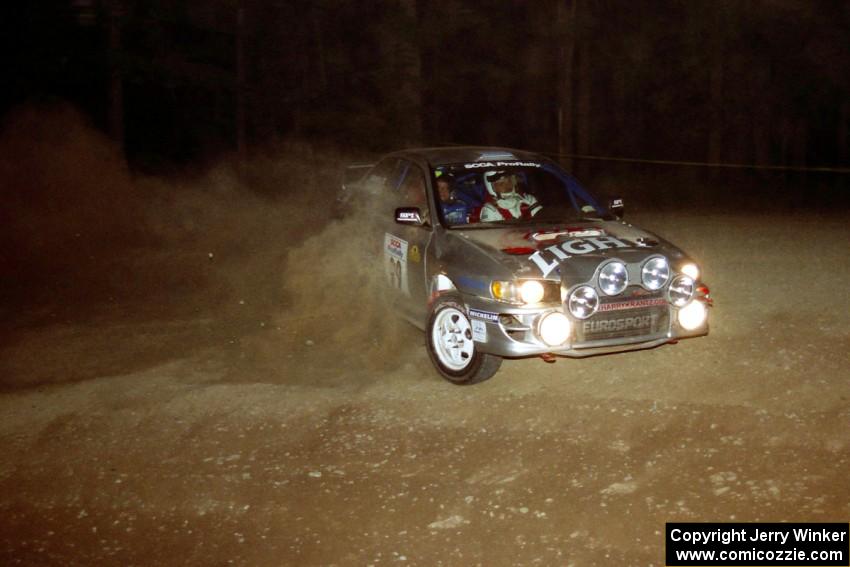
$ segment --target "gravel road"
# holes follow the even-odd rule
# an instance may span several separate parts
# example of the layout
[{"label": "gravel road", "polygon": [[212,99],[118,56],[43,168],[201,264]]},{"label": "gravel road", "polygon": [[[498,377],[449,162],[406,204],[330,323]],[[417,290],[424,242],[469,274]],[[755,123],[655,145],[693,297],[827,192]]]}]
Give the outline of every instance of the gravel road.
[{"label": "gravel road", "polygon": [[[507,361],[493,380],[473,387],[455,387],[439,379],[430,366],[419,331],[383,320],[385,313],[367,302],[358,316],[333,317],[333,301],[318,322],[307,313],[256,301],[246,272],[232,271],[229,292],[210,301],[209,287],[177,296],[155,295],[126,308],[119,299],[86,317],[44,312],[38,322],[6,322],[0,347],[0,444],[0,565],[663,565],[665,521],[847,521],[850,517],[850,297],[850,224],[846,216],[698,214],[644,214],[628,220],[664,235],[699,259],[715,300],[710,336],[646,351],[548,364],[538,359]],[[327,237],[319,233],[302,245],[304,259]],[[346,263],[341,252],[325,247],[323,262]],[[193,270],[218,258],[204,251]],[[280,287],[308,284],[307,277]]]}]

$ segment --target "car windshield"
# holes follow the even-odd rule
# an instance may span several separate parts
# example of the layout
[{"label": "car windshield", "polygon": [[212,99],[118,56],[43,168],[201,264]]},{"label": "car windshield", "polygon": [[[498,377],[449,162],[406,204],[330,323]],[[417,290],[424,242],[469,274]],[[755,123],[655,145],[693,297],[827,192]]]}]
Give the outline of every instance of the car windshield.
[{"label": "car windshield", "polygon": [[448,226],[481,227],[504,224],[575,221],[585,217],[598,218],[606,213],[605,209],[574,179],[553,163],[545,162],[476,162],[438,166],[432,171],[435,197],[442,221]]}]

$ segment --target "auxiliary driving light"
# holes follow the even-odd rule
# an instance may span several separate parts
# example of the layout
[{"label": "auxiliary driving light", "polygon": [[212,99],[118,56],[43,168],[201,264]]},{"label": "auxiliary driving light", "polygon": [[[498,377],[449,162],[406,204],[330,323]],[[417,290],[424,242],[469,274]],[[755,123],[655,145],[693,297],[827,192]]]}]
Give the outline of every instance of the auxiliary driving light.
[{"label": "auxiliary driving light", "polygon": [[686,275],[680,275],[675,278],[668,289],[668,293],[669,301],[677,307],[681,307],[687,304],[693,298],[695,287],[693,278]]},{"label": "auxiliary driving light", "polygon": [[593,315],[596,311],[598,307],[599,299],[598,295],[594,288],[585,285],[577,288],[570,294],[568,301],[568,309],[573,316],[579,319],[585,319]]},{"label": "auxiliary driving light", "polygon": [[644,265],[641,272],[642,282],[646,288],[653,290],[657,290],[663,287],[666,283],[669,277],[669,266],[667,260],[662,257],[656,257],[647,261]]},{"label": "auxiliary driving light", "polygon": [[620,262],[610,262],[603,267],[599,275],[599,288],[607,295],[611,296],[620,294],[628,286],[628,273],[625,265]]},{"label": "auxiliary driving light", "polygon": [[702,301],[692,301],[691,303],[679,310],[678,315],[679,324],[688,331],[692,331],[700,327],[705,323],[707,316],[707,310]]},{"label": "auxiliary driving light", "polygon": [[548,346],[558,346],[564,344],[569,337],[571,330],[571,324],[569,319],[562,313],[554,311],[544,314],[540,319],[538,325],[538,333],[543,342]]}]

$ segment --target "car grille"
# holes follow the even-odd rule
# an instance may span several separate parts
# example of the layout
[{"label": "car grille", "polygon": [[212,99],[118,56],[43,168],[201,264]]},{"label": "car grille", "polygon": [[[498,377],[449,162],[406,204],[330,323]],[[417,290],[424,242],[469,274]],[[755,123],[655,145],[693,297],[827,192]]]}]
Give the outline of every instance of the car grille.
[{"label": "car grille", "polygon": [[577,329],[576,336],[577,342],[584,342],[657,335],[665,333],[669,327],[669,307],[665,305],[657,305],[648,307],[598,312],[587,320],[577,322]]}]

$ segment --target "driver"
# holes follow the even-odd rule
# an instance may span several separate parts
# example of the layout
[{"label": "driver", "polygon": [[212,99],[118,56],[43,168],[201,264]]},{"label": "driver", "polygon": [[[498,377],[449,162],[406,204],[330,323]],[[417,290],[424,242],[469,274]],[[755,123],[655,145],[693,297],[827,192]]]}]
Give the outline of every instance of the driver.
[{"label": "driver", "polygon": [[485,222],[491,222],[521,218],[528,219],[537,214],[543,208],[532,194],[518,192],[517,187],[517,178],[513,173],[506,171],[491,171],[484,174],[484,181],[488,194],[480,214],[480,221]]}]

